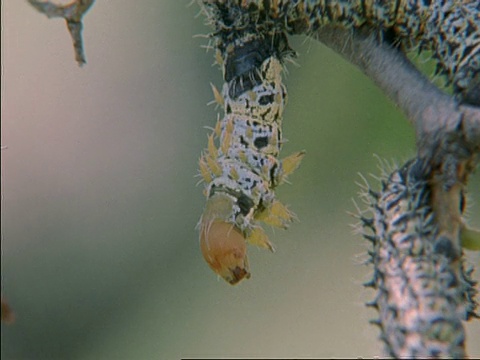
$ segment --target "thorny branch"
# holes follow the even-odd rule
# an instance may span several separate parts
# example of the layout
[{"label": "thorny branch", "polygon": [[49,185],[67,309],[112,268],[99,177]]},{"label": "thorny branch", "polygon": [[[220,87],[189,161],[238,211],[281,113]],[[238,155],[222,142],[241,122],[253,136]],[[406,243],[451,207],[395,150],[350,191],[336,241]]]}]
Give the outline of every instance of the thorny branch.
[{"label": "thorny branch", "polygon": [[[380,42],[373,35],[327,26],[317,31],[315,37],[357,66],[379,86],[407,116],[415,128],[418,156],[427,166],[426,173],[430,191],[429,203],[433,210],[436,229],[434,235],[422,235],[414,231],[399,238],[391,232],[386,235],[381,228],[395,229],[389,222],[402,216],[402,208],[383,205],[384,197],[393,196],[388,193],[389,187],[408,193],[416,205],[403,206],[404,216],[409,211],[417,214],[419,204],[415,190],[411,190],[410,170],[404,174],[406,183],[395,182],[395,174],[384,183],[383,196],[374,198],[370,204],[374,211],[375,226],[371,227],[375,235],[373,245],[372,262],[375,266],[373,286],[378,288],[378,298],[370,304],[379,310],[380,316],[378,323],[382,330],[382,336],[392,356],[465,356],[463,328],[460,321],[474,316],[475,302],[473,298],[476,292],[468,272],[463,269],[461,242],[461,232],[465,227],[462,218],[462,197],[468,176],[474,169],[480,157],[480,107],[460,104],[457,99],[441,91],[416,69],[405,55],[391,46]],[[418,255],[410,249],[402,251],[402,241],[411,241],[415,235],[424,250]],[[436,345],[416,341],[414,335],[418,331],[422,338],[438,339]],[[441,279],[448,275],[458,283],[455,287]],[[410,302],[397,303],[395,299],[410,299]],[[408,293],[403,286],[412,287]],[[425,293],[425,286],[433,293]],[[437,335],[431,334],[436,327]],[[410,223],[418,221],[411,218]],[[398,200],[400,194],[393,197]],[[379,219],[388,222],[382,224]],[[417,222],[423,224],[423,219]]]},{"label": "thorny branch", "polygon": [[374,216],[367,218],[362,210],[360,217],[363,227],[367,232],[363,236],[373,243],[369,261],[374,267],[373,279],[364,285],[377,289],[376,299],[366,304],[378,310],[379,318],[370,322],[380,327],[381,337],[385,342],[388,353],[395,358],[417,358],[442,357],[465,358],[465,333],[461,321],[474,315],[475,303],[473,299],[475,294],[474,283],[470,278],[470,272],[464,270],[461,260],[456,265],[447,250],[448,246],[443,239],[437,237],[437,225],[431,210],[432,193],[428,185],[423,161],[415,158],[398,169],[392,170],[388,164],[382,164],[383,175],[381,192],[374,192],[368,185],[363,187],[362,199],[367,205],[367,212]]},{"label": "thorny branch", "polygon": [[455,249],[460,252],[459,232],[463,225],[460,221],[459,204],[460,193],[470,174],[480,159],[480,107],[462,104],[454,97],[442,92],[432,83],[400,52],[388,45],[380,43],[374,36],[332,26],[323,28],[316,33],[316,38],[342,55],[356,65],[380,87],[404,112],[416,130],[418,156],[429,163],[435,195],[433,207],[436,209],[437,221],[449,238],[453,240]]},{"label": "thorny branch", "polygon": [[58,17],[64,18],[66,21],[68,29],[72,38],[75,54],[75,58],[80,67],[87,62],[84,53],[82,35],[82,27],[83,29],[82,19],[83,15],[87,12],[94,2],[94,0],[76,0],[69,4],[65,5],[57,5],[51,2],[47,1],[27,0],[31,5],[40,12],[44,14],[49,18]]},{"label": "thorny branch", "polygon": [[[387,44],[382,43],[373,35],[326,25],[315,34],[316,38],[357,66],[381,88],[405,114],[416,130],[417,154],[427,167],[423,170],[426,174],[430,193],[429,203],[433,210],[436,231],[434,235],[416,235],[424,249],[420,255],[402,249],[402,244],[391,232],[386,238],[377,219],[392,220],[402,215],[399,209],[384,205],[382,197],[373,199],[371,204],[377,224],[371,227],[375,235],[372,261],[375,266],[373,286],[378,287],[379,295],[371,304],[379,310],[380,316],[378,323],[382,330],[382,336],[392,356],[454,356],[465,355],[463,348],[463,329],[460,321],[475,315],[475,289],[469,273],[463,269],[461,242],[461,234],[465,227],[462,218],[463,193],[468,177],[480,159],[480,107],[462,104],[454,97],[443,92],[432,83],[399,51]],[[408,332],[413,330],[411,320],[412,314],[416,314],[414,318],[427,323],[418,326],[423,337],[428,338],[435,327],[444,332],[443,338],[437,334],[433,337],[448,344],[449,348],[435,347],[440,345],[415,344]],[[425,290],[415,290],[415,301],[401,305],[395,303],[395,299],[407,299],[402,283],[417,289],[424,287],[428,277],[428,288],[436,288],[433,293],[442,294],[430,314],[421,308],[432,303],[432,294],[424,295]],[[409,184],[410,172],[406,170],[405,183],[395,182],[395,175],[386,180],[382,194],[388,194],[389,186],[398,191],[400,185],[417,204],[410,206],[410,212],[419,205]],[[440,275],[451,271],[458,284],[454,287],[442,280]],[[436,325],[425,326],[435,313]],[[382,266],[394,266],[390,270],[382,269]],[[398,278],[399,271],[404,274],[405,279]],[[396,228],[387,222],[386,229]],[[387,216],[392,210],[400,214]],[[392,259],[397,259],[398,263],[391,264]],[[439,284],[432,283],[437,276]],[[396,309],[396,313],[392,316],[391,309]],[[439,266],[439,261],[443,264],[441,272]],[[415,231],[407,236],[415,236]],[[397,273],[391,273],[395,267]],[[457,293],[451,291],[456,288]]]}]

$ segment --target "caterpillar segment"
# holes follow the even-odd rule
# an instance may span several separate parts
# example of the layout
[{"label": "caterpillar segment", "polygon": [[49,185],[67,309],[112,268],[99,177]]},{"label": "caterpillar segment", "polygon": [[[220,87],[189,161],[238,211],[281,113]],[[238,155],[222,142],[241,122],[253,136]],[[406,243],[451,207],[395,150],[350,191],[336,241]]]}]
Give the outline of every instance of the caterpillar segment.
[{"label": "caterpillar segment", "polygon": [[212,270],[228,282],[233,285],[245,278],[251,277],[249,271],[245,238],[241,231],[233,224],[228,221],[228,215],[235,202],[235,198],[224,194],[218,194],[213,196],[208,200],[200,222],[200,246],[204,258]]},{"label": "caterpillar segment", "polygon": [[[220,33],[217,43],[220,54],[231,55],[240,52],[239,48],[226,46],[242,26],[248,29],[254,25],[245,24],[245,18],[249,16],[257,27],[269,26],[281,33],[314,35],[317,30],[323,26],[331,24],[353,29],[368,27],[404,51],[418,50],[430,52],[437,65],[436,73],[444,75],[448,83],[453,85],[453,91],[462,102],[480,106],[480,1],[476,0],[312,0],[295,1],[287,0],[201,0],[200,3],[208,20]],[[278,42],[287,42],[279,39]]]},{"label": "caterpillar segment", "polygon": [[225,47],[221,53],[223,57],[225,83],[221,93],[212,85],[215,102],[222,105],[224,114],[208,137],[207,149],[199,160],[200,174],[205,182],[206,206],[199,223],[200,233],[200,244],[203,256],[211,269],[228,282],[233,285],[250,276],[246,249],[247,243],[267,249],[273,252],[274,248],[261,224],[286,229],[295,218],[294,214],[275,197],[275,187],[286,181],[289,175],[299,166],[305,152],[294,154],[281,161],[278,157],[283,142],[281,128],[284,109],[287,101],[287,92],[282,80],[283,67],[281,53],[274,48],[280,44],[286,48],[285,38],[278,35],[255,33],[243,35]]}]

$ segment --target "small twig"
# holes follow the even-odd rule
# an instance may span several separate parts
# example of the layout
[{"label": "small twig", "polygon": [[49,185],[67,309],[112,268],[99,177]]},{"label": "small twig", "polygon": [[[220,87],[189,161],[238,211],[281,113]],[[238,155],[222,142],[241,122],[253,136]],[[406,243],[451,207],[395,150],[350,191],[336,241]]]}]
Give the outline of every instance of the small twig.
[{"label": "small twig", "polygon": [[87,12],[95,0],[76,0],[67,5],[56,5],[51,2],[47,1],[27,0],[31,5],[40,12],[45,14],[48,18],[59,17],[66,19],[67,26],[73,42],[75,54],[75,58],[80,67],[87,62],[84,53],[82,37],[82,27],[83,29],[82,19],[83,15]]}]

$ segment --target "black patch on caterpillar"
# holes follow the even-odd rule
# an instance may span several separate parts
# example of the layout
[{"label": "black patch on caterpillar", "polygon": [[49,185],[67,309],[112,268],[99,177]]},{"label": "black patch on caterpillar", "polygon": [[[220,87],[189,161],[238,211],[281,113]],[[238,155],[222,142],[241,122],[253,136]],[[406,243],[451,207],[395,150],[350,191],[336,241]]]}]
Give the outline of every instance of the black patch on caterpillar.
[{"label": "black patch on caterpillar", "polygon": [[238,76],[235,80],[230,83],[229,90],[229,95],[232,99],[236,99],[242,94],[249,90],[253,89],[254,87],[262,82],[261,76],[255,71],[252,71],[245,74]]},{"label": "black patch on caterpillar", "polygon": [[265,95],[261,96],[258,100],[258,103],[261,105],[266,105],[270,104],[274,102],[274,99],[275,95],[273,94],[269,95]]},{"label": "black patch on caterpillar", "polygon": [[240,192],[223,186],[218,186],[212,185],[209,192],[208,197],[212,197],[214,195],[220,193],[225,193],[233,197],[237,198],[240,196]]},{"label": "black patch on caterpillar", "polygon": [[241,143],[244,147],[248,148],[249,144],[247,141],[246,142],[243,136],[240,136],[240,145]]},{"label": "black patch on caterpillar", "polygon": [[270,174],[270,181],[272,185],[272,187],[276,187],[276,173],[278,166],[279,165],[275,164],[271,167],[270,171],[269,176]]},{"label": "black patch on caterpillar", "polygon": [[240,196],[237,197],[237,205],[239,206],[241,214],[245,216],[248,214],[254,205],[254,202],[250,199],[251,198],[243,193],[241,193]]},{"label": "black patch on caterpillar", "polygon": [[254,205],[254,202],[247,195],[242,192],[233,190],[226,187],[221,186],[221,187],[216,186],[212,186],[210,190],[209,197],[211,197],[215,194],[220,193],[225,193],[234,197],[237,201],[237,205],[239,206],[241,214],[245,216],[249,213],[251,209]]},{"label": "black patch on caterpillar", "polygon": [[259,68],[265,59],[271,56],[263,41],[256,39],[239,48],[237,48],[228,56],[225,68],[225,81],[229,82],[235,78],[247,74],[253,70]]},{"label": "black patch on caterpillar", "polygon": [[[262,38],[256,38],[246,43],[240,47],[236,47],[227,57],[224,70],[225,72],[224,77],[226,82],[229,82],[238,76],[245,80],[245,74],[247,78],[255,71],[253,70],[260,68],[262,63],[269,57],[274,56],[280,60],[288,55],[294,55],[293,50],[289,47],[286,35],[282,32],[277,32],[273,34],[265,36]],[[245,91],[251,90],[255,84],[251,87],[245,86]]]},{"label": "black patch on caterpillar", "polygon": [[259,137],[254,140],[254,144],[257,149],[262,149],[262,148],[267,146],[269,141],[269,138],[267,137]]}]

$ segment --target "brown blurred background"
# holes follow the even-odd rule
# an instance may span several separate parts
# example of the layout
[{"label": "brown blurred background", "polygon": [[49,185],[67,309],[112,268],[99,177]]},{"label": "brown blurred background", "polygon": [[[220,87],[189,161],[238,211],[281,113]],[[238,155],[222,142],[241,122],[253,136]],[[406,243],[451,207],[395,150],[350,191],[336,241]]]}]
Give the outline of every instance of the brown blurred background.
[{"label": "brown blurred background", "polygon": [[[291,177],[292,185],[281,186],[277,196],[292,207],[300,219],[287,231],[270,232],[277,249],[275,255],[255,248],[249,249],[252,278],[235,287],[218,280],[201,258],[195,226],[205,205],[201,186],[196,186],[197,160],[206,143],[208,131],[203,127],[215,124],[216,110],[205,105],[212,99],[209,82],[221,86],[221,71],[211,66],[214,56],[199,47],[207,41],[192,35],[208,32],[195,4],[188,8],[188,1],[145,1],[107,0],[97,1],[83,20],[87,65],[80,69],[75,62],[70,37],[62,20],[45,18],[23,1],[2,1],[2,117],[1,150],[2,290],[16,313],[16,324],[2,327],[1,358],[170,359],[185,357],[369,357],[382,354],[377,329],[367,323],[376,314],[362,305],[375,295],[361,286],[372,270],[361,265],[368,245],[348,225],[356,221],[347,214],[358,191],[359,173],[379,173],[374,155],[402,162],[414,154],[413,132],[404,117],[367,78],[321,44],[297,36],[291,44],[300,54],[298,67],[290,65],[286,82],[290,96],[284,123],[285,144],[283,155],[304,149],[308,152],[300,169]],[[477,172],[470,184],[470,221],[480,228],[480,177]],[[480,342],[471,340],[480,333],[479,321],[467,325],[470,356],[480,356]],[[468,258],[478,266],[480,255],[471,253]]]}]

